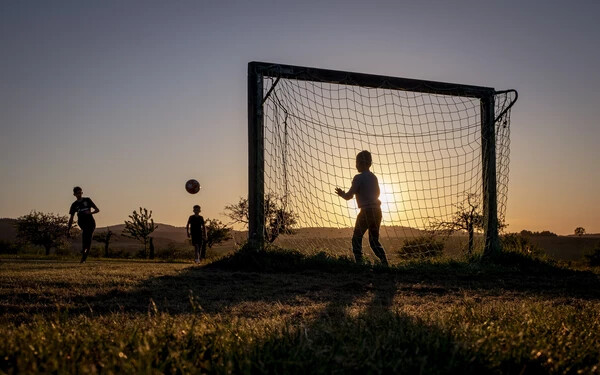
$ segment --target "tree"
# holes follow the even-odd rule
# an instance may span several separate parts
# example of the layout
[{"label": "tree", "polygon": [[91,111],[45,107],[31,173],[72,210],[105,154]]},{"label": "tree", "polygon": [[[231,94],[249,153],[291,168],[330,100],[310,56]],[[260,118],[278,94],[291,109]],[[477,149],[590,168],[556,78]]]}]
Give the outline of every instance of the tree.
[{"label": "tree", "polygon": [[228,227],[219,220],[215,219],[209,219],[207,218],[206,222],[207,236],[207,240],[206,244],[211,249],[213,245],[221,243],[228,240],[232,238],[231,232],[231,228]]},{"label": "tree", "polygon": [[154,259],[155,255],[155,249],[153,239],[152,237],[149,237],[149,257],[150,259]]},{"label": "tree", "polygon": [[555,237],[558,235],[557,234],[550,231],[546,230],[539,232],[534,232],[527,230],[522,230],[520,233],[521,236],[525,236],[534,237],[534,236],[539,237]]},{"label": "tree", "polygon": [[126,220],[125,223],[125,227],[122,235],[126,237],[136,239],[144,245],[143,252],[143,256],[147,258],[148,254],[147,249],[150,237],[150,236],[158,226],[154,224],[154,221],[151,217],[153,211],[149,211],[145,208],[139,207],[139,213],[134,210],[131,216],[129,214],[130,221]]},{"label": "tree", "polygon": [[101,232],[94,233],[93,240],[104,244],[105,253],[105,257],[109,257],[109,246],[111,239],[112,235],[114,234],[110,229],[108,226],[107,229],[108,230]]},{"label": "tree", "polygon": [[29,214],[18,218],[16,223],[17,233],[17,238],[24,241],[29,242],[35,245],[43,246],[45,249],[45,254],[48,256],[52,247],[56,248],[66,243],[68,217],[47,213],[33,211]]},{"label": "tree", "polygon": [[457,210],[453,215],[449,221],[442,221],[433,223],[432,228],[432,232],[440,232],[449,235],[457,231],[463,230],[468,233],[468,253],[471,254],[473,250],[474,242],[474,232],[483,230],[483,215],[480,209],[480,205],[475,194],[467,194],[466,202],[463,202],[457,205]]},{"label": "tree", "polygon": [[577,236],[583,236],[585,233],[585,229],[582,227],[577,227],[576,229],[575,227],[574,234]]},{"label": "tree", "polygon": [[589,265],[594,267],[596,266],[600,266],[600,243],[598,243],[594,249],[590,252],[584,255],[588,259]]},{"label": "tree", "polygon": [[[265,221],[264,226],[264,235],[266,240],[270,243],[274,242],[280,234],[294,234],[293,226],[297,224],[297,215],[292,211],[286,208],[281,199],[271,194],[266,194],[264,202]],[[247,227],[249,221],[248,200],[242,197],[236,204],[229,205],[225,207],[225,214],[236,223],[240,223]]]}]

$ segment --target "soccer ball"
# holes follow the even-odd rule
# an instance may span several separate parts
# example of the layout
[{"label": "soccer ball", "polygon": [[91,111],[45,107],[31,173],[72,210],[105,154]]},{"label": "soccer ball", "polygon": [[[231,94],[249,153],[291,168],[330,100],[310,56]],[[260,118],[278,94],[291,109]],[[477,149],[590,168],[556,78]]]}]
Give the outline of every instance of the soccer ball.
[{"label": "soccer ball", "polygon": [[191,179],[186,182],[185,187],[186,191],[191,194],[195,194],[198,193],[201,188],[200,184],[197,180],[193,179]]}]

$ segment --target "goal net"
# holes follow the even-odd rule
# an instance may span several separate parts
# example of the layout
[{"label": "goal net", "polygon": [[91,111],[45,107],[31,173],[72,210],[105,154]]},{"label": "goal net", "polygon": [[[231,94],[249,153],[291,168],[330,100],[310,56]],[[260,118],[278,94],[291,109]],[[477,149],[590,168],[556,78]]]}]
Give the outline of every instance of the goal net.
[{"label": "goal net", "polygon": [[[516,100],[516,91],[497,92],[489,88],[258,63],[251,63],[249,82],[249,105],[250,157],[259,154],[258,161],[250,166],[251,184],[259,185],[258,191],[250,189],[263,213],[261,222],[264,241],[303,251],[322,251],[351,255],[351,238],[356,217],[359,212],[355,199],[347,201],[335,194],[336,186],[348,191],[356,174],[355,159],[358,151],[369,150],[373,159],[371,170],[378,178],[382,213],[380,240],[390,258],[435,255],[440,253],[453,254],[481,249],[485,243],[483,234],[490,209],[495,209],[486,198],[486,191],[496,194],[495,226],[502,226],[506,206],[509,160],[510,109]],[[481,98],[486,98],[493,111],[492,151],[496,161],[486,159],[486,112]],[[363,252],[369,255],[368,237],[365,233]],[[485,182],[495,184],[495,189],[486,190]]]}]

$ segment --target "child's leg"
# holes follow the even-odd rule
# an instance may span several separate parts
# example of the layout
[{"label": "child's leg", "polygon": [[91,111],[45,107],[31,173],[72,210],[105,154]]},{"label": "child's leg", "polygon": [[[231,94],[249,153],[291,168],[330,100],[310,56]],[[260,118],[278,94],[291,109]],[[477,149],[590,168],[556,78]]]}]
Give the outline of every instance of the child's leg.
[{"label": "child's leg", "polygon": [[87,225],[81,226],[80,224],[80,228],[82,229],[82,254],[81,263],[85,262],[91,248],[91,244],[94,230],[95,229],[95,225]]},{"label": "child's leg", "polygon": [[375,254],[381,261],[382,265],[387,265],[388,263],[385,251],[383,247],[379,241],[379,233],[382,217],[381,208],[372,208],[367,210],[368,221],[369,235],[369,242],[370,246]]},{"label": "child's leg", "polygon": [[87,257],[86,251],[87,237],[88,237],[86,229],[80,226],[80,227],[82,230],[82,239],[81,258],[80,263],[86,262],[85,261]]},{"label": "child's leg", "polygon": [[201,248],[200,259],[205,259],[206,257],[206,241],[202,241]]},{"label": "child's leg", "polygon": [[366,217],[362,208],[357,217],[356,221],[353,235],[352,240],[352,249],[355,259],[357,263],[362,263],[362,239],[365,233],[368,228]]},{"label": "child's leg", "polygon": [[199,262],[200,258],[200,244],[196,243],[194,245],[195,251],[194,260],[197,262]]}]

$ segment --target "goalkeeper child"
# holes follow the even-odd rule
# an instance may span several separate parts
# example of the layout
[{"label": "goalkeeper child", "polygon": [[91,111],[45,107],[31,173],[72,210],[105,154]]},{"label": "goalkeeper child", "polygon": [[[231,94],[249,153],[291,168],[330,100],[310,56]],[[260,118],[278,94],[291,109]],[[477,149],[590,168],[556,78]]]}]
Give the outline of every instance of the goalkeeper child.
[{"label": "goalkeeper child", "polygon": [[358,153],[356,157],[356,168],[359,173],[353,178],[352,185],[349,191],[345,192],[339,187],[335,189],[336,193],[345,200],[349,200],[356,196],[357,204],[361,211],[357,216],[352,239],[352,250],[357,263],[361,263],[363,259],[362,248],[362,240],[364,235],[367,230],[369,231],[369,243],[371,248],[382,264],[387,266],[388,263],[385,251],[379,240],[379,232],[382,219],[381,203],[379,199],[380,191],[377,177],[369,170],[372,164],[372,157],[370,152],[365,150]]}]

